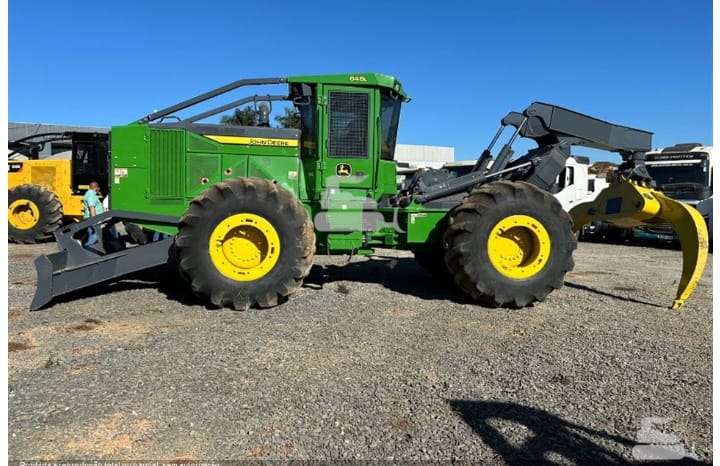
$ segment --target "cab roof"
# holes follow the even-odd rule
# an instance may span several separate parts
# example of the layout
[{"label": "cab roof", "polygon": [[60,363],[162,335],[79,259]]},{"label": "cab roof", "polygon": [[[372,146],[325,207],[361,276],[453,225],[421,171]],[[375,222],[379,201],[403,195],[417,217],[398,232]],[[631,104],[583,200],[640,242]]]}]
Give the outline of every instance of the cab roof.
[{"label": "cab roof", "polygon": [[287,82],[292,83],[328,84],[365,87],[380,87],[390,89],[407,101],[409,97],[403,88],[401,83],[395,77],[379,73],[351,73],[349,74],[310,75],[288,77]]}]

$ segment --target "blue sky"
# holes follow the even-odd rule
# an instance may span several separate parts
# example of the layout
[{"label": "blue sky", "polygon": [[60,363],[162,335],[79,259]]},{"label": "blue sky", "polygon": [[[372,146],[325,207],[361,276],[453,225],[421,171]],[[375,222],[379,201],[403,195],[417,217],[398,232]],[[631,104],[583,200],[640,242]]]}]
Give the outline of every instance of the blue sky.
[{"label": "blue sky", "polygon": [[[148,113],[240,78],[374,71],[395,75],[414,99],[403,110],[399,143],[454,146],[457,159],[473,159],[486,147],[506,112],[523,109],[534,100],[557,104],[608,121],[654,132],[653,146],[660,147],[682,142],[712,143],[712,1],[708,0],[560,0],[498,2],[462,1],[400,3],[370,0],[359,2],[216,1],[207,3],[127,0],[120,2],[78,1],[8,1],[8,121],[100,126],[126,124]],[[620,161],[616,155],[589,153],[594,159]]]}]

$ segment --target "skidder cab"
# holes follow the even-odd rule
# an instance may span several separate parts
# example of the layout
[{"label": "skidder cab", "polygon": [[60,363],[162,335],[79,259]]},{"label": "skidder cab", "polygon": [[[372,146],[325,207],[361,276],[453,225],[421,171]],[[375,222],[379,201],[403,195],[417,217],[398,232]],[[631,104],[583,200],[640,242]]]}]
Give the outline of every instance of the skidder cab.
[{"label": "skidder cab", "polygon": [[[316,251],[331,254],[371,254],[374,248],[392,248],[413,251],[419,263],[434,274],[446,276],[481,303],[492,306],[523,306],[545,299],[552,290],[562,287],[565,275],[574,266],[572,254],[577,244],[572,230],[593,219],[620,222],[670,221],[685,232],[683,277],[674,306],[679,306],[691,293],[703,269],[708,250],[704,224],[685,212],[684,206],[653,191],[642,167],[642,152],[649,150],[651,134],[598,120],[554,105],[535,102],[522,113],[511,112],[503,119],[501,128],[468,175],[452,177],[440,169],[417,173],[398,190],[394,154],[402,104],[410,100],[398,79],[373,72],[350,74],[240,80],[142,118],[126,126],[112,127],[112,211],[55,232],[62,252],[37,258],[38,288],[31,309],[39,309],[58,295],[172,260],[197,295],[216,306],[238,309],[276,306],[295,291],[310,271]],[[554,196],[555,182],[575,144],[621,153],[627,161],[620,176],[592,206],[578,206],[568,215]],[[125,220],[172,237],[97,257],[80,248],[71,238],[82,227]],[[299,128],[275,128],[265,125],[228,125],[211,121],[221,113],[249,103],[284,101],[298,112]],[[175,114],[244,86],[287,84],[284,95],[256,94],[180,118]],[[514,159],[512,145],[517,137],[533,138],[538,147]],[[495,157],[491,151],[506,127],[515,128],[512,136]]]}]

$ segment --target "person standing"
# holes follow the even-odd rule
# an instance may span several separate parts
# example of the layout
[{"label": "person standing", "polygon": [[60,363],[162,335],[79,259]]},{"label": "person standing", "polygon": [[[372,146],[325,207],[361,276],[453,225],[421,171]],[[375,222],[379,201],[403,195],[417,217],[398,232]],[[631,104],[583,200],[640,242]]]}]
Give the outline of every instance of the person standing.
[{"label": "person standing", "polygon": [[[104,212],[103,204],[98,196],[100,193],[100,187],[98,182],[94,181],[89,183],[89,188],[83,196],[84,218],[88,218],[93,217]],[[85,245],[94,245],[99,241],[98,234],[94,227],[88,227],[88,239]]]}]

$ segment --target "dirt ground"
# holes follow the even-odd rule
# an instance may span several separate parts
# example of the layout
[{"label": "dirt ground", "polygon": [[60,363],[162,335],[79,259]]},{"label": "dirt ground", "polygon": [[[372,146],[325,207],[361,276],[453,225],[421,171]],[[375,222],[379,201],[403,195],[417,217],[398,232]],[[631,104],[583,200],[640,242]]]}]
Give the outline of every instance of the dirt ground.
[{"label": "dirt ground", "polygon": [[458,461],[506,463],[553,461],[562,464],[639,462],[651,446],[706,462],[712,462],[712,255],[694,295],[680,311],[669,310],[680,275],[681,253],[676,249],[581,243],[575,255],[576,269],[567,275],[565,285],[542,302],[526,309],[486,309],[426,274],[408,254],[382,250],[374,258],[319,257],[303,288],[278,308],[242,312],[209,309],[180,282],[168,282],[161,269],[67,295],[39,312],[27,311],[35,290],[34,257],[55,250],[55,244],[8,245],[9,454],[11,459],[152,460],[325,460]]}]

